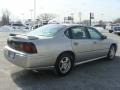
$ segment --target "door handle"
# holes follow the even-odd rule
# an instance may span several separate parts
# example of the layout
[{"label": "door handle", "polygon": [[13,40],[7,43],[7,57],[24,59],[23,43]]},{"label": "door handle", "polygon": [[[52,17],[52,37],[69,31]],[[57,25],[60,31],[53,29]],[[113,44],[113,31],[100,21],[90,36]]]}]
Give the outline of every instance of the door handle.
[{"label": "door handle", "polygon": [[74,45],[78,45],[78,43],[76,42],[74,42]]}]

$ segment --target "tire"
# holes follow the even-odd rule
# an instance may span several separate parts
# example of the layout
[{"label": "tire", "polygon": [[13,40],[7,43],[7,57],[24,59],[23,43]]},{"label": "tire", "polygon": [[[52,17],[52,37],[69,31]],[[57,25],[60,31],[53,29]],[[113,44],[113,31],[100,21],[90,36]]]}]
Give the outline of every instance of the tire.
[{"label": "tire", "polygon": [[112,33],[114,31],[110,31],[109,29],[109,33]]},{"label": "tire", "polygon": [[119,36],[120,36],[120,33],[116,34]]},{"label": "tire", "polygon": [[111,46],[108,53],[107,57],[109,60],[113,60],[115,58],[116,50],[116,46],[115,45],[111,45]]},{"label": "tire", "polygon": [[60,76],[64,76],[68,74],[72,69],[74,64],[74,60],[73,55],[72,55],[68,53],[64,53],[58,57],[55,64],[55,69],[58,75]]}]

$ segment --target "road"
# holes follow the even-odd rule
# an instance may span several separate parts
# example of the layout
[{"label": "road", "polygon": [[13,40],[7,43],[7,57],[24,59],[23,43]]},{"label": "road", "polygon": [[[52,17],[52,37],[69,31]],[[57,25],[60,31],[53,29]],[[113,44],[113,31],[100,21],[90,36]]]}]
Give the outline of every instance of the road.
[{"label": "road", "polygon": [[[56,76],[53,71],[49,70],[43,70],[39,72],[35,72],[27,71],[10,63],[6,60],[5,59],[3,55],[3,48],[6,43],[7,38],[9,34],[9,33],[5,32],[7,33],[0,32],[0,72],[0,90],[120,90],[120,47],[118,47],[118,51],[115,60],[111,61],[104,59],[80,65],[74,68],[72,72],[68,75],[64,77],[60,77]],[[107,33],[105,34],[110,38],[114,39],[114,40],[118,41],[118,45],[120,45],[120,37],[116,35]]]}]

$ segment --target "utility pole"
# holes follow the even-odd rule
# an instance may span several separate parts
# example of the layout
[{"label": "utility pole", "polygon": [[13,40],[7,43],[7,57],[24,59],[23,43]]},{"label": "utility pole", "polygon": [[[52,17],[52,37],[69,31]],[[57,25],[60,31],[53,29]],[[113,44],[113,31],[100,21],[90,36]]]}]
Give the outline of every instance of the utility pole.
[{"label": "utility pole", "polygon": [[22,19],[24,22],[24,13],[20,14],[22,15]]},{"label": "utility pole", "polygon": [[36,15],[36,0],[34,0],[34,21],[35,23]]},{"label": "utility pole", "polygon": [[81,24],[81,12],[78,13],[79,17],[79,21]]},{"label": "utility pole", "polygon": [[91,12],[90,14],[90,27],[91,25]]},{"label": "utility pole", "polygon": [[28,10],[30,11],[30,13],[31,21],[33,19],[32,14],[33,13],[33,9]]},{"label": "utility pole", "polygon": [[101,20],[103,20],[103,18],[104,14],[102,12],[101,14]]},{"label": "utility pole", "polygon": [[91,27],[92,19],[94,19],[94,13],[91,13],[90,11],[90,25]]},{"label": "utility pole", "polygon": [[72,21],[73,24],[74,22],[74,13],[71,13]]}]

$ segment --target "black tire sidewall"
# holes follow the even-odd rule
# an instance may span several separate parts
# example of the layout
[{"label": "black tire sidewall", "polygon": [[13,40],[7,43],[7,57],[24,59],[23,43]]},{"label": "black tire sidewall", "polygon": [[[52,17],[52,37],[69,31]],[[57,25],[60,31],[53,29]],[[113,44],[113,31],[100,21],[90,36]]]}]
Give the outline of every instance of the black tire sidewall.
[{"label": "black tire sidewall", "polygon": [[116,47],[113,45],[111,45],[111,46],[108,53],[107,57],[109,60],[113,60],[115,57],[115,54],[114,57],[112,58],[110,58],[110,52],[113,47],[115,49],[115,53],[116,55]]}]

